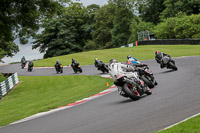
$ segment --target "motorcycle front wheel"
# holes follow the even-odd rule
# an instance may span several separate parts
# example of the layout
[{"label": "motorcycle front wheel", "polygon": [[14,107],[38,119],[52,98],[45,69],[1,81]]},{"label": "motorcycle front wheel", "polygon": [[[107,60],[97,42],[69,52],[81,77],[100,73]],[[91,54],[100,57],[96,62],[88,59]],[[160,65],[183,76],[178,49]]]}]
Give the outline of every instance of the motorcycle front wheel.
[{"label": "motorcycle front wheel", "polygon": [[140,99],[140,95],[138,91],[134,89],[133,88],[131,84],[126,83],[123,85],[123,89],[124,93],[126,93],[128,97],[132,99],[133,100],[139,100]]},{"label": "motorcycle front wheel", "polygon": [[173,70],[177,71],[179,69],[171,62],[168,63],[168,64]]},{"label": "motorcycle front wheel", "polygon": [[143,75],[141,76],[141,80],[142,80],[151,88],[155,87],[153,86],[155,85],[151,82],[153,81],[151,81]]}]

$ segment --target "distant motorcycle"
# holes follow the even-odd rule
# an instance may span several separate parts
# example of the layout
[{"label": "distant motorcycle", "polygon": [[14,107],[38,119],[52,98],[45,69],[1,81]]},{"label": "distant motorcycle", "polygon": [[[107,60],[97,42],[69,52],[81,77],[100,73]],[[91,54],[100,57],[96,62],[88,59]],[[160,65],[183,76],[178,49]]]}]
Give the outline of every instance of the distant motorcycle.
[{"label": "distant motorcycle", "polygon": [[21,67],[23,70],[26,64],[26,61],[22,61],[21,63]]},{"label": "distant motorcycle", "polygon": [[108,73],[109,72],[108,65],[104,64],[106,63],[100,62],[96,65],[94,66],[98,68],[97,69],[103,72],[104,74],[105,72]]},{"label": "distant motorcycle", "polygon": [[71,64],[71,66],[75,73],[79,72],[82,73],[82,69],[79,63],[75,63]]},{"label": "distant motorcycle", "polygon": [[171,59],[172,58],[168,56],[164,56],[162,59],[162,64],[163,62],[164,67],[167,67],[167,69],[172,69],[176,71],[177,69],[178,71],[178,69],[175,64],[175,61]]},{"label": "distant motorcycle", "polygon": [[33,69],[33,62],[29,62],[28,67],[28,72],[31,72]]},{"label": "distant motorcycle", "polygon": [[137,100],[141,98],[141,96],[145,94],[150,95],[152,94],[151,90],[140,78],[139,80],[139,76],[136,71],[135,73],[134,71],[134,76],[131,78],[127,78],[127,77],[123,75],[119,75],[114,82],[115,85],[117,86],[119,94],[122,96],[131,98],[133,100]]},{"label": "distant motorcycle", "polygon": [[63,73],[63,65],[61,64],[56,64],[55,67],[57,73]]}]

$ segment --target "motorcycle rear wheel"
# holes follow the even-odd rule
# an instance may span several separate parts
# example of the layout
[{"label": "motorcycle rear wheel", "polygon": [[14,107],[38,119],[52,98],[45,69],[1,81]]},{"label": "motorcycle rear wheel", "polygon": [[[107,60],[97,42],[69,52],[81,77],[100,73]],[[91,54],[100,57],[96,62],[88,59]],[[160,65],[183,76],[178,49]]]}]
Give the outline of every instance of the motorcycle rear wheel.
[{"label": "motorcycle rear wheel", "polygon": [[139,100],[140,99],[140,95],[138,91],[133,89],[132,85],[131,85],[127,83],[126,82],[123,86],[123,90],[127,95],[127,96],[133,100]]}]

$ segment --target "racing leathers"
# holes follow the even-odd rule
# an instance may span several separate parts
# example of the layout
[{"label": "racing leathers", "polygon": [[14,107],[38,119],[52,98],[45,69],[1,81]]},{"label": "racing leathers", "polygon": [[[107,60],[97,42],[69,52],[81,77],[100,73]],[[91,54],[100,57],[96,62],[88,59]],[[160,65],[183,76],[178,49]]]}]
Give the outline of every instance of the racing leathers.
[{"label": "racing leathers", "polygon": [[133,76],[133,71],[135,71],[135,68],[129,65],[124,64],[120,63],[113,63],[109,65],[109,72],[113,79],[115,81],[118,76],[122,74],[123,75],[127,77],[128,78],[134,77]]},{"label": "racing leathers", "polygon": [[[120,63],[111,63],[109,66],[109,72],[112,77],[114,81],[114,84],[117,85],[117,77],[121,75],[123,75],[127,77],[125,80],[127,80],[125,81],[131,84],[134,84],[135,86],[135,81],[134,81],[130,78],[134,77],[134,75],[133,71],[135,71],[135,68],[129,65],[127,65]],[[118,89],[118,93],[121,95],[126,97],[125,93],[122,91],[122,88],[121,90],[119,86]]]},{"label": "racing leathers", "polygon": [[[159,63],[161,68],[164,68],[164,65],[162,60],[164,56],[167,56],[171,58],[171,56],[165,53],[161,52],[160,52],[156,54],[155,59],[157,62],[158,63]],[[173,59],[172,62],[174,63]]]}]

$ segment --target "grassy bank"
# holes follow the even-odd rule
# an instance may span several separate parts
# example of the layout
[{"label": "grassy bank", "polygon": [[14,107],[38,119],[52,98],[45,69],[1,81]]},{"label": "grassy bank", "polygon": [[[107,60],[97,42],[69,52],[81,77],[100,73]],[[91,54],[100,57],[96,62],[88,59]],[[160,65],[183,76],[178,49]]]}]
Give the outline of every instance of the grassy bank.
[{"label": "grassy bank", "polygon": [[3,74],[0,73],[0,82],[4,81],[4,79],[5,81],[7,77],[4,77]]},{"label": "grassy bank", "polygon": [[41,112],[50,110],[58,107],[63,106],[81,99],[88,97],[108,88],[106,85],[107,81],[110,85],[113,83],[112,79],[108,79],[97,76],[84,76],[78,75],[74,76],[34,76],[30,77],[26,76],[19,76],[21,83],[0,101],[0,126],[3,126],[15,121],[35,114]]},{"label": "grassy bank", "polygon": [[159,133],[199,133],[200,131],[200,124],[199,126],[200,120],[200,116],[197,116],[197,117],[190,119],[171,128],[169,128],[169,129],[158,132]]},{"label": "grassy bank", "polygon": [[115,58],[119,61],[126,61],[126,58],[128,54],[129,54],[135,57],[139,60],[154,59],[155,55],[155,51],[158,50],[169,54],[173,57],[185,56],[189,56],[200,55],[200,45],[150,45],[146,46],[142,46],[134,47],[127,48],[129,47],[123,48],[116,48],[112,49],[98,50],[73,54],[55,57],[42,60],[34,61],[35,66],[54,66],[55,63],[57,59],[64,65],[68,65],[71,64],[71,59],[74,58],[82,65],[84,65],[93,64],[96,57],[103,61],[103,62],[108,63],[111,58]]}]

